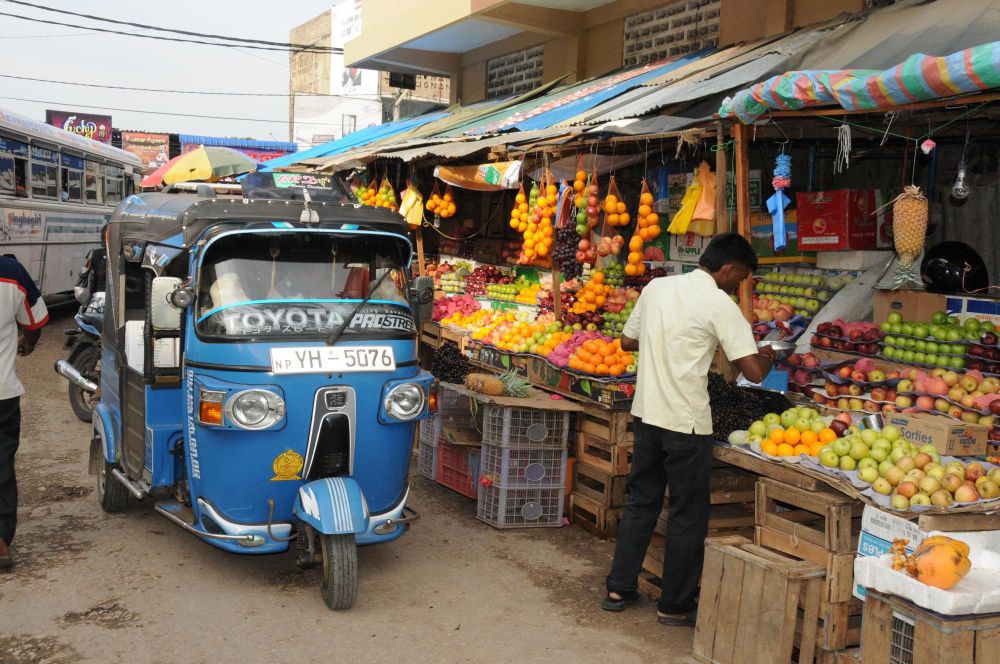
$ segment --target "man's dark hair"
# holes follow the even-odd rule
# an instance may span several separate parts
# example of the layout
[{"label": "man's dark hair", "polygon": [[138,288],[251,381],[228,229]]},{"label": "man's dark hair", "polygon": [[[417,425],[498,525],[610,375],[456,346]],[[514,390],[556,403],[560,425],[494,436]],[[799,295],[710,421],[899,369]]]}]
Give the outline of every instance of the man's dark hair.
[{"label": "man's dark hair", "polygon": [[713,238],[703,252],[699,260],[699,265],[712,273],[718,272],[726,263],[738,263],[752,270],[756,270],[758,266],[758,259],[749,242],[736,232],[726,232]]}]

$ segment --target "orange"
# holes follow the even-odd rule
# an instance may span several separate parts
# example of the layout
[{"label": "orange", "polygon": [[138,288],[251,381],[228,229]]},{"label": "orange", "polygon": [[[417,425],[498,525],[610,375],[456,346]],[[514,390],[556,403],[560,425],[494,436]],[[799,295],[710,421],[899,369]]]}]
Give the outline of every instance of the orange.
[{"label": "orange", "polygon": [[815,457],[819,456],[824,445],[820,442],[816,442],[810,446],[809,456]]},{"label": "orange", "polygon": [[808,431],[803,431],[801,435],[801,441],[804,445],[811,446],[818,442],[818,434],[815,432],[810,430]]},{"label": "orange", "polygon": [[784,442],[790,445],[795,446],[799,442],[801,434],[798,429],[794,427],[789,427],[785,432],[784,438]]},{"label": "orange", "polygon": [[824,444],[830,443],[837,439],[837,435],[831,428],[825,428],[820,431],[819,436],[819,441]]},{"label": "orange", "polygon": [[786,443],[778,444],[778,456],[795,456],[794,448],[790,445]]},{"label": "orange", "polygon": [[761,444],[761,448],[764,453],[772,456],[776,456],[778,452],[778,445],[770,440],[764,440]]},{"label": "orange", "polygon": [[648,192],[643,192],[640,197],[640,202],[645,205],[651,205],[654,200],[652,194]]},{"label": "orange", "polygon": [[784,442],[784,430],[779,427],[773,430],[769,436],[771,441],[777,444],[780,444]]},{"label": "orange", "polygon": [[794,446],[794,451],[793,449],[795,455],[809,455],[810,450],[809,446],[802,444]]}]

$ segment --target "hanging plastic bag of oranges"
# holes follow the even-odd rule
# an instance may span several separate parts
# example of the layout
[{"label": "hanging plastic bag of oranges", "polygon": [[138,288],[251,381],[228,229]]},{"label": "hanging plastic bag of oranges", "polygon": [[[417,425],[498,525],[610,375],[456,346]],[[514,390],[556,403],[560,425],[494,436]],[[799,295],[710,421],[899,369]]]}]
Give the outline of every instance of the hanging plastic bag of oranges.
[{"label": "hanging plastic bag of oranges", "polygon": [[539,188],[534,207],[531,211],[531,216],[524,233],[521,262],[530,263],[540,259],[544,261],[548,259],[554,238],[554,221],[559,188],[554,184],[551,172],[546,171],[542,184]]},{"label": "hanging plastic bag of oranges", "polygon": [[643,259],[643,243],[654,240],[660,233],[659,218],[652,208],[654,198],[649,189],[647,181],[643,178],[640,196],[640,202],[637,212],[637,226],[629,242],[627,261],[624,272],[628,276],[642,275],[646,269]]},{"label": "hanging plastic bag of oranges", "polygon": [[398,204],[395,191],[387,177],[383,177],[383,179],[377,193],[375,205],[379,207],[387,208],[394,211],[398,208]]},{"label": "hanging plastic bag of oranges", "polygon": [[376,206],[378,192],[374,180],[365,188],[364,188],[359,197],[362,205],[369,206]]},{"label": "hanging plastic bag of oranges", "polygon": [[426,208],[433,212],[438,218],[445,219],[453,217],[457,210],[454,200],[454,196],[450,185],[446,186],[444,194],[440,193],[439,185],[436,181]]},{"label": "hanging plastic bag of oranges", "polygon": [[522,183],[515,197],[515,201],[511,211],[509,226],[513,229],[522,234],[527,230],[527,225],[530,218],[528,202],[524,190],[524,185]]}]

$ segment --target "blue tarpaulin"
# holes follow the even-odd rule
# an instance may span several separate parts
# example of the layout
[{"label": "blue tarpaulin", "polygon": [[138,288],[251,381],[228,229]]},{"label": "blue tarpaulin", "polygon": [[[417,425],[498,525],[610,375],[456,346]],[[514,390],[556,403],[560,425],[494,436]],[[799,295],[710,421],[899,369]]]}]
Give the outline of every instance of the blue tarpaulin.
[{"label": "blue tarpaulin", "polygon": [[247,139],[180,134],[178,138],[181,145],[201,145],[215,147],[225,147],[239,149],[255,150],[263,152],[295,152],[298,148],[294,142],[272,141],[263,141]]},{"label": "blue tarpaulin", "polygon": [[340,139],[319,145],[309,149],[280,157],[263,163],[258,171],[268,171],[293,165],[308,159],[322,158],[336,155],[361,146],[416,128],[433,121],[448,116],[443,112],[436,112],[423,115],[392,123],[363,128]]}]

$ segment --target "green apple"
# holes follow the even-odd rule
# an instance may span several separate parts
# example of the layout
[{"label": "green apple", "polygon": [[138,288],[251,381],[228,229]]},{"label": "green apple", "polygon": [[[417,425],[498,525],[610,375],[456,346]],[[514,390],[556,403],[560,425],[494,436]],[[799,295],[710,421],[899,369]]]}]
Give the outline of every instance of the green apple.
[{"label": "green apple", "polygon": [[774,424],[780,424],[780,416],[774,413],[767,413],[763,418],[764,423],[769,425]]},{"label": "green apple", "polygon": [[759,420],[752,423],[748,429],[748,433],[752,435],[756,435],[762,437],[766,434],[767,430],[766,424],[763,421]]},{"label": "green apple", "polygon": [[851,445],[846,438],[839,438],[831,443],[831,450],[840,457],[848,455],[851,447]]},{"label": "green apple", "polygon": [[837,468],[839,465],[839,456],[831,450],[826,451],[821,453],[819,459],[821,465],[832,468]]},{"label": "green apple", "polygon": [[879,433],[872,429],[866,429],[861,432],[861,437],[863,442],[868,446],[872,446],[875,441],[879,438]]},{"label": "green apple", "polygon": [[893,494],[891,498],[890,503],[892,508],[898,510],[908,510],[910,506],[910,499],[905,496],[898,494]]},{"label": "green apple", "polygon": [[886,439],[891,443],[901,438],[901,433],[899,429],[894,426],[890,425],[884,427],[881,432],[881,437]]},{"label": "green apple", "polygon": [[930,497],[926,494],[918,492],[910,498],[910,506],[927,506],[931,505]]},{"label": "green apple", "polygon": [[856,470],[856,460],[850,456],[841,456],[839,460],[839,468],[842,470],[847,471]]},{"label": "green apple", "polygon": [[881,476],[885,477],[887,473],[890,469],[895,468],[894,463],[890,460],[884,460],[878,464],[878,471]]},{"label": "green apple", "polygon": [[801,417],[796,420],[793,426],[801,432],[810,430],[811,424],[810,420]]},{"label": "green apple", "polygon": [[908,451],[905,446],[900,446],[893,448],[890,454],[890,458],[894,463],[898,462],[902,458],[908,456]]},{"label": "green apple", "polygon": [[871,484],[879,480],[885,481],[884,478],[879,477],[877,469],[872,467],[865,467],[859,469],[858,473],[859,479],[870,484]]},{"label": "green apple", "polygon": [[872,484],[872,489],[879,493],[883,495],[889,495],[892,491],[892,486],[887,479],[883,478],[877,478]]},{"label": "green apple", "polygon": [[780,419],[781,424],[787,429],[792,427],[799,418],[798,408],[793,408],[788,410],[787,410],[781,414]]},{"label": "green apple", "polygon": [[880,463],[871,457],[865,457],[858,461],[858,470],[869,468],[874,469],[877,474],[878,463]]},{"label": "green apple", "polygon": [[869,457],[877,463],[880,463],[888,459],[889,453],[888,449],[881,447],[872,447],[869,452]]},{"label": "green apple", "polygon": [[826,424],[820,419],[813,419],[810,425],[810,428],[813,432],[819,434],[825,427],[826,429]]},{"label": "green apple", "polygon": [[868,456],[870,449],[864,442],[858,441],[852,444],[849,451],[849,456],[856,461],[859,461]]}]

